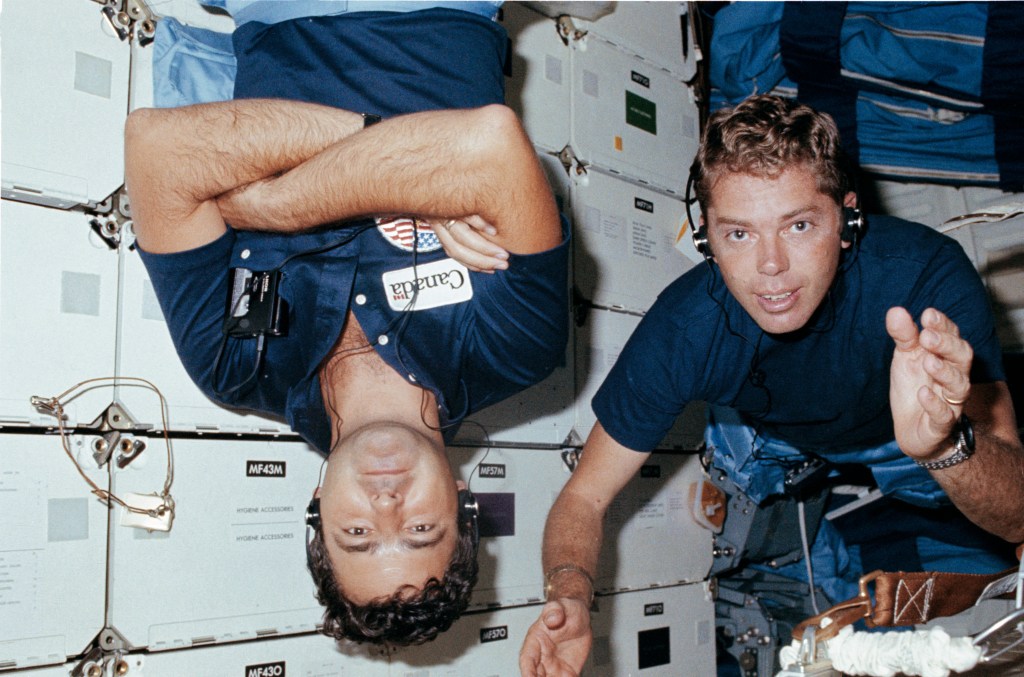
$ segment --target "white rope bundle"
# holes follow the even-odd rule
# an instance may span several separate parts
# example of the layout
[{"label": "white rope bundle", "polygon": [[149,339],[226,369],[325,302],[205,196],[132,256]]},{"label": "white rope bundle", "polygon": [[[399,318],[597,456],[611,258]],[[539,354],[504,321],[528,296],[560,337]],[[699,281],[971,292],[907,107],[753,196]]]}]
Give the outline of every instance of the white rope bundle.
[{"label": "white rope bundle", "polygon": [[[963,672],[977,666],[983,650],[974,646],[970,637],[951,637],[940,627],[909,632],[853,632],[852,627],[845,627],[833,638],[818,646],[819,655],[827,653],[835,669],[847,675],[878,677],[893,677],[898,674],[920,677],[948,677],[951,671]],[[799,661],[799,642],[794,641],[792,645],[780,649],[780,661],[784,667],[792,666]]]}]

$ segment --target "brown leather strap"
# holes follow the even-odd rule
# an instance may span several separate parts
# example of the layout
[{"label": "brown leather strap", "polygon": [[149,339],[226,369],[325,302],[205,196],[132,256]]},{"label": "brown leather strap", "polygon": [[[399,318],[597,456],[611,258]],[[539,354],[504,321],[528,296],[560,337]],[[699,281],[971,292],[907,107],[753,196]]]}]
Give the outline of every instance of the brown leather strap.
[{"label": "brown leather strap", "polygon": [[1005,576],[1013,570],[1008,570],[1001,573],[984,575],[935,572],[909,572],[879,573],[875,578],[875,605],[867,622],[870,627],[908,626],[926,622],[934,618],[954,615],[973,606],[986,587],[993,581]]},{"label": "brown leather strap", "polygon": [[[915,625],[939,617],[952,616],[973,606],[987,586],[994,581],[1016,572],[1015,568],[994,574],[967,574],[936,572],[884,572],[880,570],[867,574],[860,579],[860,593],[855,597],[836,605],[823,613],[805,620],[795,627],[792,634],[794,639],[801,640],[805,627],[812,626],[819,627],[826,617],[833,622],[816,633],[816,641],[824,641],[833,637],[843,628],[863,618],[869,627],[886,627]],[[872,608],[868,584],[875,582],[875,604]]]}]

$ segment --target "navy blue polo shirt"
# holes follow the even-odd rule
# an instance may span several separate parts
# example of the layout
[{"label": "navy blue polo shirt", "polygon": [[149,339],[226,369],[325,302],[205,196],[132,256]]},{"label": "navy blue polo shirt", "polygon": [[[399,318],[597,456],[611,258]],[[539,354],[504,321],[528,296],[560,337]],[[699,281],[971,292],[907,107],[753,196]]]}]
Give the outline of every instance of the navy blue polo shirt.
[{"label": "navy blue polo shirt", "polygon": [[855,249],[845,251],[834,286],[806,328],[789,335],[765,334],[728,291],[716,266],[700,266],[684,274],[664,291],[636,329],[593,401],[594,412],[610,436],[625,447],[646,452],[658,445],[688,401],[700,400],[738,410],[746,422],[766,435],[830,457],[840,450],[863,450],[892,442],[894,434],[889,401],[889,370],[895,346],[885,329],[885,313],[893,306],[904,306],[917,321],[925,308],[934,307],[949,315],[973,349],[972,382],[994,382],[1006,378],[987,295],[979,276],[957,242],[925,226],[889,217],[873,216],[867,234]]},{"label": "navy blue polo shirt", "polygon": [[[453,285],[460,274],[429,232],[417,236],[415,249],[386,227],[366,220],[294,235],[228,231],[221,238],[195,250],[165,255],[142,254],[183,366],[206,395],[227,405],[285,417],[292,428],[321,451],[329,451],[330,423],[320,391],[319,368],[338,339],[350,308],[379,355],[402,376],[436,393],[449,439],[461,418],[541,380],[563,361],[568,332],[568,233],[560,245],[543,253],[510,256],[508,269],[491,275],[466,272],[457,292],[462,300],[430,308],[409,309],[399,299],[402,275],[444,269]],[[235,98],[282,98],[302,100],[387,116],[428,109],[470,107],[503,102],[503,64],[507,40],[504,29],[483,17],[449,8],[406,13],[371,12],[290,20],[272,25],[246,23],[233,34],[238,61]],[[271,270],[285,261],[280,293],[290,306],[288,336],[266,338],[265,357],[256,386],[217,397],[252,374],[256,360],[256,340],[228,339],[216,370],[230,267]],[[289,258],[336,243],[357,233],[348,243],[319,253]]]}]

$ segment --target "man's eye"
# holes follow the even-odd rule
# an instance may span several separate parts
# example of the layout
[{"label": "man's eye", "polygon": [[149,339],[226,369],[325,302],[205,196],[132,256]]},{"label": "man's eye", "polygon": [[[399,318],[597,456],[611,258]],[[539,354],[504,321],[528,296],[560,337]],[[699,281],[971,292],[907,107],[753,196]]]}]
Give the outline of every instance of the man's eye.
[{"label": "man's eye", "polygon": [[424,524],[420,524],[412,527],[412,531],[419,533],[423,533],[431,531],[433,529],[433,525]]},{"label": "man's eye", "polygon": [[811,228],[811,224],[806,221],[801,221],[793,224],[790,228],[795,232],[805,232]]},{"label": "man's eye", "polygon": [[354,536],[362,536],[368,534],[368,529],[361,527],[351,527],[344,530],[347,534]]},{"label": "man's eye", "polygon": [[727,238],[733,241],[742,241],[746,239],[748,235],[746,231],[739,230],[730,231],[727,235]]}]

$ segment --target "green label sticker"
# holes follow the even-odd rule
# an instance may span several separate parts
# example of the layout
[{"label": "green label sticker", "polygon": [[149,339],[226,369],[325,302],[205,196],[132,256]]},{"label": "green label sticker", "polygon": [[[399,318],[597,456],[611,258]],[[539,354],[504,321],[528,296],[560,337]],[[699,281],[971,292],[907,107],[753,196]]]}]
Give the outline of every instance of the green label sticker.
[{"label": "green label sticker", "polygon": [[656,104],[652,101],[646,99],[629,91],[626,91],[626,123],[655,135],[657,134]]}]

